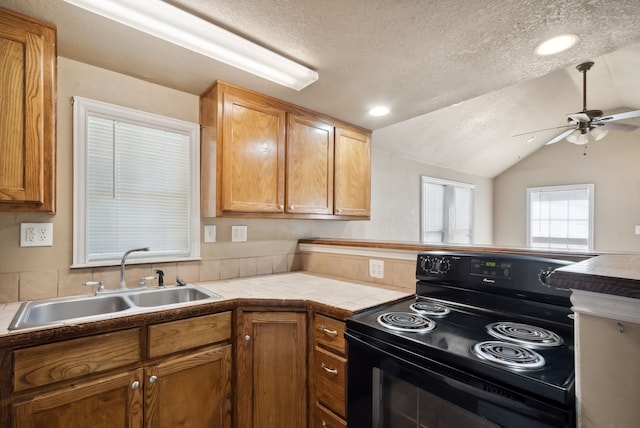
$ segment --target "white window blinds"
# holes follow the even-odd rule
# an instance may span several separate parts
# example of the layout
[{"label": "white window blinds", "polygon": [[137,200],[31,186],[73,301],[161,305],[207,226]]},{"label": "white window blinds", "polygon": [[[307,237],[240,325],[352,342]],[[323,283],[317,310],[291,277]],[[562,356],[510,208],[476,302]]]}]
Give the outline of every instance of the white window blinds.
[{"label": "white window blinds", "polygon": [[142,258],[146,261],[163,261],[199,258],[198,185],[198,125],[98,102],[74,97],[74,136],[76,177],[74,189],[74,265],[98,265],[118,262],[126,250],[150,246],[149,252],[131,254],[131,258]]},{"label": "white window blinds", "polygon": [[527,188],[528,210],[527,233],[528,246],[538,248],[567,249],[593,249],[593,208],[594,184],[581,184],[579,185],[555,186]]},{"label": "white window blinds", "polygon": [[422,176],[422,199],[421,242],[430,243],[448,243],[469,244],[473,243],[474,226],[474,185]]}]

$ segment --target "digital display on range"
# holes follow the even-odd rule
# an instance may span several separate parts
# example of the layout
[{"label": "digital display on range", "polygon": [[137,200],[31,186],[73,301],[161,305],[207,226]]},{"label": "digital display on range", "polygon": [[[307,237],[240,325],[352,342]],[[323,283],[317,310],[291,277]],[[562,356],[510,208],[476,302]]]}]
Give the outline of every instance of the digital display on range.
[{"label": "digital display on range", "polygon": [[470,271],[471,274],[491,278],[495,278],[510,279],[512,265],[510,263],[492,259],[483,259],[475,258],[471,260]]}]

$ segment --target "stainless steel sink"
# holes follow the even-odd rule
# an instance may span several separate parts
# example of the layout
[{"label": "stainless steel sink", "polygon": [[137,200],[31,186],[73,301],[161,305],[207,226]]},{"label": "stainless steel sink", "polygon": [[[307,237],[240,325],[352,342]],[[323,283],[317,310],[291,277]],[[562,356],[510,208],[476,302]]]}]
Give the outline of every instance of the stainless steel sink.
[{"label": "stainless steel sink", "polygon": [[52,299],[40,301],[30,301],[23,304],[9,326],[9,330],[25,328],[78,319],[103,315],[127,310],[132,307],[131,303],[123,296],[119,295],[109,295],[107,296],[96,296],[92,297]]},{"label": "stainless steel sink", "polygon": [[10,330],[41,326],[51,324],[104,317],[114,313],[133,312],[155,307],[184,304],[191,302],[210,300],[221,300],[222,296],[208,290],[190,284],[182,287],[147,289],[133,289],[109,291],[93,296],[58,298],[27,302],[23,303],[8,328]]},{"label": "stainless steel sink", "polygon": [[142,290],[136,293],[129,293],[128,296],[136,306],[145,307],[151,307],[169,305],[209,299],[213,299],[220,300],[222,297],[212,292],[192,286],[184,286],[186,287],[146,290]]}]

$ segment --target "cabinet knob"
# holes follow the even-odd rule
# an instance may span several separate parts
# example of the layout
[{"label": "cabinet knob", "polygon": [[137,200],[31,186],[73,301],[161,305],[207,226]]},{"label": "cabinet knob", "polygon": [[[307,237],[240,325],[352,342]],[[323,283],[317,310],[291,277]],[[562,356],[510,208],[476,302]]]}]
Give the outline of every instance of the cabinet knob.
[{"label": "cabinet knob", "polygon": [[322,420],[322,426],[323,428],[327,428],[329,427],[325,420]]},{"label": "cabinet knob", "polygon": [[325,370],[328,373],[332,375],[337,376],[338,374],[338,370],[336,369],[332,369],[328,367],[322,361],[321,366],[321,368]]},{"label": "cabinet knob", "polygon": [[149,383],[153,384],[154,383],[158,380],[157,376],[153,375],[149,377]]},{"label": "cabinet knob", "polygon": [[282,210],[284,210],[284,205],[279,205],[279,209]]},{"label": "cabinet knob", "polygon": [[295,206],[294,205],[290,205],[289,209],[291,210],[289,211],[293,211],[295,208]]},{"label": "cabinet knob", "polygon": [[135,381],[131,384],[131,388],[134,390],[137,390],[138,389],[140,385],[139,381]]},{"label": "cabinet knob", "polygon": [[246,342],[247,340],[247,342],[251,340],[251,339],[250,335],[245,335],[244,338]]},{"label": "cabinet knob", "polygon": [[342,213],[343,210],[340,208],[338,208],[337,211],[338,213]]}]

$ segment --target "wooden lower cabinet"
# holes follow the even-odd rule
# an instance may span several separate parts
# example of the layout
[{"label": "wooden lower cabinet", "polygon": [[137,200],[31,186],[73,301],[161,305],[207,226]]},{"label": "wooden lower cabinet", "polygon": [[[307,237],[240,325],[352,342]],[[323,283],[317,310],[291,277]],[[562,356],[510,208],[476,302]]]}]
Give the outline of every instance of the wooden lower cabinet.
[{"label": "wooden lower cabinet", "polygon": [[316,403],[314,410],[313,423],[312,428],[343,428],[347,426],[346,421],[335,414],[328,409],[323,406],[319,403]]},{"label": "wooden lower cabinet", "polygon": [[37,428],[41,427],[80,428],[90,427],[95,428],[109,428],[113,427],[138,428],[143,426],[143,411],[142,386],[139,382],[142,378],[142,369],[127,373],[122,373],[37,395],[13,405],[13,427],[18,428]]},{"label": "wooden lower cabinet", "polygon": [[231,312],[218,313],[39,345],[4,352],[12,354],[11,423],[7,423],[1,410],[0,426],[11,426],[15,428],[113,428],[177,428],[232,428],[232,371]]},{"label": "wooden lower cabinet", "polygon": [[239,310],[237,319],[236,392],[236,428],[299,428],[307,426],[307,339],[306,312],[243,311]]}]

